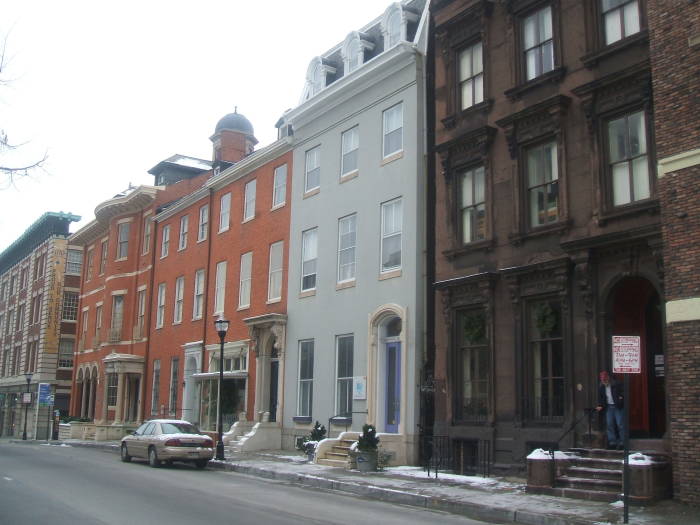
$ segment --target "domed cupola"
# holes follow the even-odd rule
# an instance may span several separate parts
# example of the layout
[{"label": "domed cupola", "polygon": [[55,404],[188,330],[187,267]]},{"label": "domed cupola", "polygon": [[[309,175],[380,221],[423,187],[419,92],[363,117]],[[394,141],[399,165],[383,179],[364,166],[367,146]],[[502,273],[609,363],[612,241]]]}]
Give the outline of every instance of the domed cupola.
[{"label": "domed cupola", "polygon": [[245,116],[237,112],[237,108],[235,108],[233,113],[229,113],[220,119],[216,126],[214,135],[210,139],[213,144],[213,162],[235,163],[247,155],[253,152],[255,146],[258,142],[254,135],[254,130],[253,126]]}]

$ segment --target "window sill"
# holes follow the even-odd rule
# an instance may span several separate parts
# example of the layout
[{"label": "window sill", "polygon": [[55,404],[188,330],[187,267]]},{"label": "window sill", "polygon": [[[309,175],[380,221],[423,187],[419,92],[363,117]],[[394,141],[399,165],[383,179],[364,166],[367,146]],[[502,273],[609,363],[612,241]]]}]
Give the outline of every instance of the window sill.
[{"label": "window sill", "polygon": [[312,290],[308,290],[300,292],[299,297],[299,298],[303,298],[313,296],[317,295],[316,294],[316,289],[310,289]]},{"label": "window sill", "polygon": [[318,187],[308,191],[303,194],[303,199],[306,199],[316,195],[319,193],[320,193],[320,187]]},{"label": "window sill", "polygon": [[[174,326],[176,326],[182,324],[182,321],[175,321],[171,324]],[[138,340],[137,338],[136,340]]]},{"label": "window sill", "polygon": [[286,201],[279,204],[275,205],[271,208],[270,207],[270,211],[274,211],[282,208],[286,205]]},{"label": "window sill", "polygon": [[349,181],[358,177],[359,175],[359,170],[354,170],[350,172],[345,174],[342,174],[339,181],[341,184]]},{"label": "window sill", "polygon": [[292,420],[296,423],[303,424],[309,424],[313,421],[311,416],[293,416]]},{"label": "window sill", "polygon": [[250,308],[250,304],[242,306],[239,306],[236,310],[236,311],[240,311],[249,310]]},{"label": "window sill", "polygon": [[356,281],[357,280],[353,279],[351,280],[337,283],[336,286],[336,290],[341,290],[350,288],[354,288],[356,284]]},{"label": "window sill", "polygon": [[338,417],[334,417],[329,420],[331,424],[339,426],[348,426],[352,424],[352,417],[344,417],[340,416]]},{"label": "window sill", "polygon": [[244,218],[241,223],[242,224],[244,224],[252,221],[255,217],[255,215],[252,216],[247,218]]},{"label": "window sill", "polygon": [[494,243],[494,239],[483,239],[485,240],[475,241],[450,250],[446,250],[442,252],[447,259],[452,260],[458,257],[471,253],[480,252],[480,251],[487,252],[492,250]]},{"label": "window sill", "polygon": [[399,269],[388,271],[380,274],[378,278],[378,280],[385,280],[394,278],[401,277],[402,273],[402,271],[399,267]]},{"label": "window sill", "polygon": [[200,317],[193,317],[192,319],[193,323],[194,321],[198,321],[202,320],[202,316],[198,316]]},{"label": "window sill", "polygon": [[228,227],[222,229],[220,228],[217,233],[219,234],[224,233],[230,230],[230,226],[226,226]]},{"label": "window sill", "polygon": [[160,258],[161,260],[167,258],[168,254],[164,255],[161,255]]},{"label": "window sill", "polygon": [[643,201],[619,206],[607,210],[600,215],[597,222],[600,227],[605,226],[608,222],[629,217],[636,215],[647,213],[650,215],[654,215],[660,213],[660,205],[658,199],[648,199]]},{"label": "window sill", "polygon": [[120,262],[128,260],[128,257],[120,257],[122,258],[118,258],[113,261],[115,262]]},{"label": "window sill", "polygon": [[197,243],[201,243],[206,241],[208,239],[205,237],[203,238],[199,238],[197,239]]},{"label": "window sill", "polygon": [[390,154],[390,155],[383,158],[380,164],[380,166],[384,166],[399,159],[403,158],[404,152],[403,150],[398,151],[398,152]]},{"label": "window sill", "polygon": [[591,69],[596,66],[602,61],[626,49],[634,46],[647,44],[649,40],[648,30],[645,29],[635,34],[601,48],[597,51],[587,54],[580,58],[581,61],[586,68]]},{"label": "window sill", "polygon": [[509,237],[510,243],[515,246],[518,246],[530,238],[535,238],[553,234],[564,234],[571,228],[573,220],[564,220],[548,225],[542,226],[523,232],[511,234]]},{"label": "window sill", "polygon": [[184,251],[185,249],[186,251],[186,246],[182,247],[179,247],[177,251],[180,252]]},{"label": "window sill", "polygon": [[265,303],[269,305],[272,304],[280,303],[282,299],[281,297],[277,297],[279,298],[269,299]]},{"label": "window sill", "polygon": [[529,81],[523,83],[507,90],[503,93],[511,100],[519,99],[523,95],[529,91],[550,83],[558,83],[562,80],[566,73],[566,67],[558,67]]},{"label": "window sill", "polygon": [[489,113],[493,105],[493,99],[485,99],[485,100],[468,108],[466,108],[444,118],[441,122],[446,129],[452,129],[458,124],[465,120],[472,119],[478,115],[485,115]]}]

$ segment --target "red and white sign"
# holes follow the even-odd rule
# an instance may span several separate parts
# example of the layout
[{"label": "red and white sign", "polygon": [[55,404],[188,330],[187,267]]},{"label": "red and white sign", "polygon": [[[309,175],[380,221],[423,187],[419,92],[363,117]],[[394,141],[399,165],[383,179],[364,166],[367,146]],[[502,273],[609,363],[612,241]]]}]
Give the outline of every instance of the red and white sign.
[{"label": "red and white sign", "polygon": [[630,374],[634,374],[641,373],[641,353],[640,336],[612,336],[613,364],[613,373]]}]

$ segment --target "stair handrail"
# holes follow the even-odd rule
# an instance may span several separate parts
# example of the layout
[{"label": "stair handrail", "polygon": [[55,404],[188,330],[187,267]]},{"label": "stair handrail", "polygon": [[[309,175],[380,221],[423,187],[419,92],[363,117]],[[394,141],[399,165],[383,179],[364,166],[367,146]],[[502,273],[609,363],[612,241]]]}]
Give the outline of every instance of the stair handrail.
[{"label": "stair handrail", "polygon": [[552,488],[554,488],[556,484],[556,462],[555,453],[559,448],[560,442],[582,421],[584,417],[588,416],[589,436],[591,431],[592,414],[597,410],[593,407],[587,407],[583,409],[583,414],[573,423],[570,426],[557,440],[550,445],[551,465],[551,472]]}]

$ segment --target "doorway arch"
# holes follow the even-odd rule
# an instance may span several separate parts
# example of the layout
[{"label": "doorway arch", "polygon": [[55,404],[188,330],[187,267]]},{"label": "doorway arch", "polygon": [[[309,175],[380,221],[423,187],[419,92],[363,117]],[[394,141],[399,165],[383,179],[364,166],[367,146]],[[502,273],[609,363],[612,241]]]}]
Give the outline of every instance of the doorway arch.
[{"label": "doorway arch", "polygon": [[406,310],[395,304],[381,306],[371,315],[369,326],[370,331],[368,361],[368,421],[376,426],[378,432],[400,434],[404,433],[407,404],[407,396],[406,371],[407,367],[406,350]]},{"label": "doorway arch", "polygon": [[[641,374],[630,374],[630,394],[628,399],[630,414],[630,438],[662,438],[666,430],[665,361],[662,306],[659,292],[649,280],[641,276],[624,277],[613,284],[607,296],[605,341],[606,355],[603,361],[612,373],[612,335],[640,335],[641,365]],[[623,377],[617,376],[618,381],[622,381]]]}]

